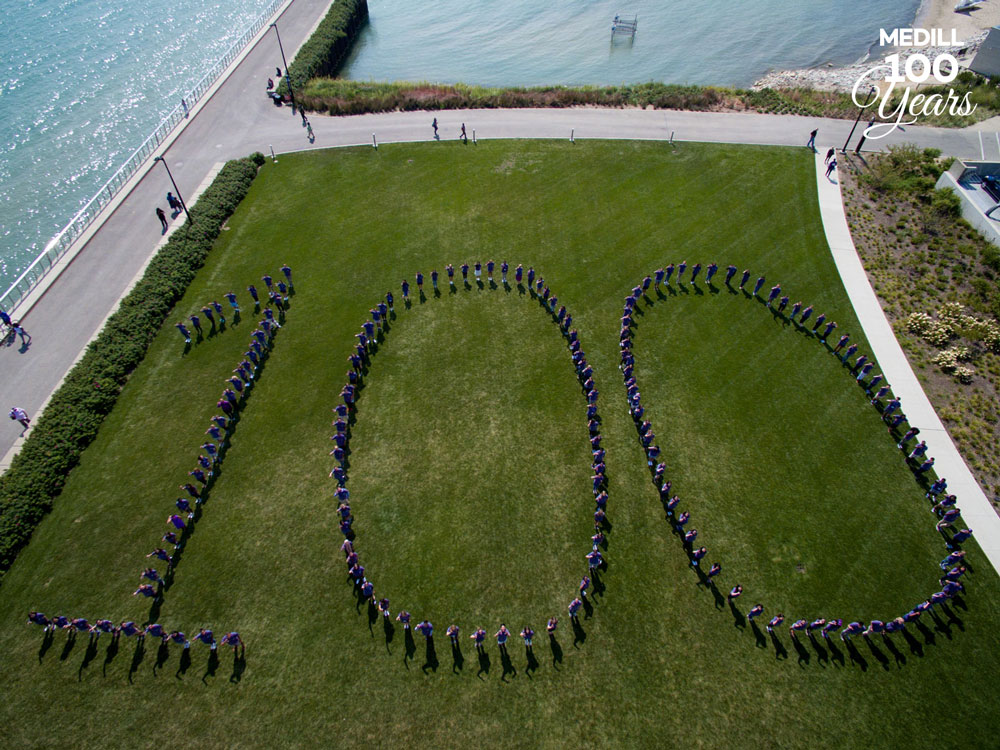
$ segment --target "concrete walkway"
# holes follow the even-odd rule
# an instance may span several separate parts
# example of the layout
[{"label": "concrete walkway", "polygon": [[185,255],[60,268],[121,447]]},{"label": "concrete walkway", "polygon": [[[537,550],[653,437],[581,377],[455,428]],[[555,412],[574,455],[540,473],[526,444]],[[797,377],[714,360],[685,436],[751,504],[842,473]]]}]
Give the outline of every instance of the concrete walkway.
[{"label": "concrete walkway", "polygon": [[[816,156],[817,179],[819,204],[823,225],[832,254],[845,287],[870,345],[894,394],[901,399],[909,424],[920,429],[919,439],[925,440],[928,447],[927,455],[935,458],[934,472],[948,480],[948,492],[957,495],[965,526],[975,531],[974,537],[996,571],[1000,574],[1000,519],[964,461],[933,408],[899,344],[870,283],[852,240],[842,200],[839,179],[825,177],[826,166],[822,158],[829,146],[824,146]],[[942,559],[948,554],[943,550]]]}]

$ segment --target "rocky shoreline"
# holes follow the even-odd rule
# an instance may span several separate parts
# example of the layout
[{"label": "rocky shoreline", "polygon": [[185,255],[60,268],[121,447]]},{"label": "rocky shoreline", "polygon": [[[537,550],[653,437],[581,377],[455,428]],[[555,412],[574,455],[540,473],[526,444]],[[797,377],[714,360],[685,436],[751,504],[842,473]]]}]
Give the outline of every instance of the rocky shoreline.
[{"label": "rocky shoreline", "polygon": [[[873,67],[879,64],[880,60],[873,57],[865,61],[842,67],[825,67],[806,69],[773,71],[754,82],[751,88],[757,90],[768,88],[776,89],[789,88],[808,88],[818,90],[845,92],[850,93],[859,77]],[[949,53],[957,58],[961,67],[967,66],[989,32],[983,31],[967,39],[961,45],[898,49],[902,64],[911,54],[918,53],[925,55],[932,61],[942,54]]]}]

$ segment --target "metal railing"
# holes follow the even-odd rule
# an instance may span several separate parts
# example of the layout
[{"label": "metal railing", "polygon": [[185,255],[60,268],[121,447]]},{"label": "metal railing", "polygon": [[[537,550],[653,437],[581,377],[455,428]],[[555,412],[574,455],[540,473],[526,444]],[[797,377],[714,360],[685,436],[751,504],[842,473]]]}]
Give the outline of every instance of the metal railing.
[{"label": "metal railing", "polygon": [[[10,311],[23,300],[90,225],[99,214],[114,198],[150,157],[169,134],[186,116],[184,107],[180,103],[157,124],[154,130],[100,189],[47,245],[41,253],[0,297],[0,308]],[[285,0],[271,0],[267,7],[209,70],[182,98],[190,109],[201,99]]]}]

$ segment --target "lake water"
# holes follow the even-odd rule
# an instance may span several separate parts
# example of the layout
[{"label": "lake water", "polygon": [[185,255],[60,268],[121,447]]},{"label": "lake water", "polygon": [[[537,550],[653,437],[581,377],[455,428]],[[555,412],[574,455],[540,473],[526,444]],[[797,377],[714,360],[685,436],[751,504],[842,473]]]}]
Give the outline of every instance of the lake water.
[{"label": "lake water", "polygon": [[[593,84],[658,81],[676,83],[749,85],[769,70],[855,62],[878,40],[878,29],[911,26],[920,0],[715,0],[711,2],[682,2],[659,0],[549,0],[543,3],[526,0],[439,0],[429,3],[395,0],[369,0],[370,20],[341,75],[360,80],[403,80],[492,85]],[[611,42],[611,25],[616,14],[639,19],[634,41]]]}]

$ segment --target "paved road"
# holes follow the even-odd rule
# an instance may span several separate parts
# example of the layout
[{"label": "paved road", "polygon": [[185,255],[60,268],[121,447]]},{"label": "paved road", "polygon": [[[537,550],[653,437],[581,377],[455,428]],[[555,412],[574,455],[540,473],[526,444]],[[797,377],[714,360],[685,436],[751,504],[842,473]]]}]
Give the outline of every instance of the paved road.
[{"label": "paved road", "polygon": [[[150,164],[147,172],[43,295],[27,309],[15,311],[34,338],[26,352],[14,347],[0,350],[0,408],[18,405],[35,415],[162,241],[153,209],[171,187],[161,166]],[[390,113],[341,118],[310,116],[317,139],[310,145],[300,119],[287,108],[276,108],[264,95],[266,80],[280,60],[273,32],[266,32],[209,100],[202,102],[164,154],[184,197],[191,197],[219,162],[273,146],[276,152],[370,143],[373,132],[381,143],[431,139],[430,114],[422,112]],[[461,122],[479,138],[569,138],[572,128],[577,138],[618,138],[667,139],[673,134],[677,140],[802,146],[812,128],[819,128],[821,142],[843,143],[852,126],[850,122],[786,116],[583,108],[569,110],[537,109],[449,111],[436,113],[443,138],[457,138]],[[1000,157],[1000,138],[992,132],[913,127],[879,141],[869,140],[865,147],[878,148],[905,141],[941,148],[945,153],[967,158]],[[277,19],[286,51],[297,50],[329,6],[329,0],[294,0]],[[19,444],[17,425],[12,423],[0,431],[0,471]]]}]

